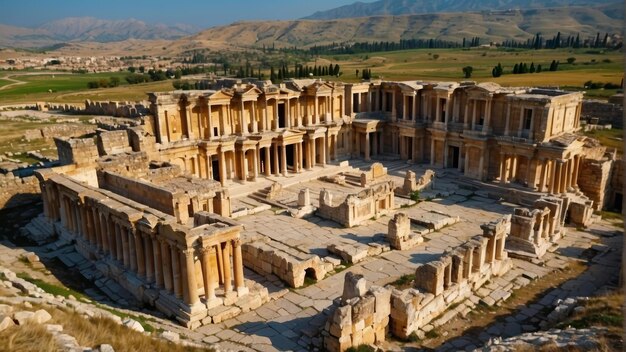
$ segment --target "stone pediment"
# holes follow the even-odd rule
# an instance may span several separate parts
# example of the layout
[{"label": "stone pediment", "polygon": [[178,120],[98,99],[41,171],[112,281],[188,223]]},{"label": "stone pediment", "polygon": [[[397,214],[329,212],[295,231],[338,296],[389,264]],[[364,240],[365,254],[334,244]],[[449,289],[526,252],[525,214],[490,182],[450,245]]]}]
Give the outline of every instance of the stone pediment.
[{"label": "stone pediment", "polygon": [[222,100],[230,100],[233,96],[234,95],[230,92],[225,90],[220,90],[209,96],[209,100],[211,101]]}]

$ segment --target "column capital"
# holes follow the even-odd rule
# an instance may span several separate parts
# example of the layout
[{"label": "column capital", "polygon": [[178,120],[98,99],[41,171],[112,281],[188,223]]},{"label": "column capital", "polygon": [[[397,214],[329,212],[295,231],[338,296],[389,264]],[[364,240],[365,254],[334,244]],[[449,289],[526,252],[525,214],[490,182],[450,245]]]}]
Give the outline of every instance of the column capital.
[{"label": "column capital", "polygon": [[236,238],[232,240],[231,241],[232,244],[234,248],[241,246],[242,242],[241,244],[241,240],[240,238]]},{"label": "column capital", "polygon": [[191,249],[187,248],[184,249],[179,247],[181,253],[187,257],[192,256],[195,254],[195,251],[192,247]]}]

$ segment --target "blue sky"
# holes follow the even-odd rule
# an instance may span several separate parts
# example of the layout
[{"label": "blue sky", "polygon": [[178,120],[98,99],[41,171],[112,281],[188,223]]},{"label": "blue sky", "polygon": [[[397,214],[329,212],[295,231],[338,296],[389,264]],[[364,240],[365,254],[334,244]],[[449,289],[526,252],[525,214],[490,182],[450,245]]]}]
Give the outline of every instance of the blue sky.
[{"label": "blue sky", "polygon": [[303,17],[320,10],[325,10],[355,2],[356,0],[224,0],[217,1],[207,0],[28,0],[0,0],[0,23],[11,25],[33,27],[49,21],[66,17],[82,17],[87,16],[105,19],[120,19],[135,18],[150,23],[163,23],[167,24],[188,23],[202,28],[225,24],[240,20],[250,20],[293,19]]}]

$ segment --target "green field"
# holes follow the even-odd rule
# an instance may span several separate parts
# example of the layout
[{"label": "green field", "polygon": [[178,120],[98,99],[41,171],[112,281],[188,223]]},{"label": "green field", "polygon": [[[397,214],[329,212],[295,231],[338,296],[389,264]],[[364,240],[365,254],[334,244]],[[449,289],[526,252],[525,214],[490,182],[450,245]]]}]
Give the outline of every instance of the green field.
[{"label": "green field", "polygon": [[[622,56],[621,52],[608,52],[586,49],[527,50],[511,49],[480,49],[468,50],[458,49],[421,49],[402,51],[347,55],[328,56],[317,59],[316,63],[324,65],[331,62],[340,64],[343,74],[339,79],[343,81],[358,81],[355,70],[371,69],[373,77],[381,77],[386,80],[417,80],[458,81],[465,80],[462,70],[463,66],[473,66],[472,81],[493,81],[502,85],[519,86],[569,86],[582,87],[583,83],[590,80],[599,82],[619,84],[623,76]],[[521,62],[537,65],[541,64],[543,72],[512,75],[513,65]],[[492,77],[492,69],[499,63],[504,67],[504,74],[497,78]],[[552,60],[560,61],[559,70],[555,72],[548,71]],[[573,64],[567,64],[567,58],[576,58]]]},{"label": "green field", "polygon": [[127,74],[123,72],[116,72],[112,73],[78,74],[57,73],[37,74],[32,73],[21,75],[12,73],[11,78],[26,83],[13,86],[8,89],[3,90],[0,94],[0,102],[23,101],[32,97],[44,94],[64,92],[86,90],[88,82],[103,79],[108,79],[112,77],[118,77],[120,80],[120,84],[127,84],[124,78]]},{"label": "green field", "polygon": [[[360,81],[356,74],[356,70],[371,69],[373,77],[389,80],[461,81],[466,80],[461,69],[465,66],[473,66],[473,73],[469,79],[480,82],[491,81],[507,86],[556,86],[573,90],[582,90],[586,81],[619,84],[623,78],[622,56],[621,52],[586,49],[552,49],[533,50],[476,48],[471,50],[465,49],[421,49],[401,51],[346,55],[321,56],[305,64],[326,66],[331,63],[340,65],[342,74],[340,77],[324,77],[322,78],[352,82]],[[42,101],[75,103],[82,102],[86,99],[97,100],[146,100],[146,93],[173,90],[171,81],[153,82],[135,85],[127,85],[124,77],[129,73],[125,72],[86,74],[37,74],[30,72],[21,74],[12,72],[12,78],[26,83],[0,91],[0,104]],[[119,76],[121,85],[115,88],[87,89],[87,82]],[[513,65],[520,62],[542,66],[542,73],[512,74]],[[595,98],[606,98],[614,94],[617,90],[587,90],[587,96]],[[492,77],[491,70],[499,63],[503,66],[504,74],[497,78]],[[552,72],[548,71],[552,59],[560,62],[558,71]],[[7,82],[0,73],[0,87]],[[269,68],[263,71],[266,78],[270,75]],[[571,65],[567,63],[568,58],[576,59]],[[295,58],[286,57],[287,62]]]}]

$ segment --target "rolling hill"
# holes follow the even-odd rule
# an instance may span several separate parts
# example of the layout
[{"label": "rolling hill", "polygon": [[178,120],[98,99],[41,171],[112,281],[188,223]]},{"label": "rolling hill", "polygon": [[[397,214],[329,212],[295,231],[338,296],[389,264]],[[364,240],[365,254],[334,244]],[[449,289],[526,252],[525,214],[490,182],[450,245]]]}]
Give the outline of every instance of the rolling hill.
[{"label": "rolling hill", "polygon": [[607,16],[601,9],[589,7],[570,7],[535,10],[517,10],[464,13],[449,13],[391,16],[378,16],[331,20],[260,21],[250,22],[238,22],[230,25],[211,28],[192,36],[177,40],[173,46],[189,49],[215,46],[221,43],[243,47],[256,47],[267,46],[286,47],[291,46],[306,47],[333,43],[371,41],[398,41],[402,39],[436,39],[460,41],[464,38],[480,37],[483,42],[510,39],[525,40],[540,32],[547,37],[554,35],[559,31],[564,35],[580,33],[582,38],[595,37],[596,33],[621,33],[623,21]]},{"label": "rolling hill", "polygon": [[[611,3],[618,3],[614,0],[497,0],[380,0],[373,2],[359,2],[324,11],[319,11],[305,18],[306,19],[326,20],[333,19],[363,17],[383,15],[401,15],[414,14],[487,11],[518,9],[532,9],[577,6],[596,6]],[[624,15],[622,10],[619,16]]]}]

